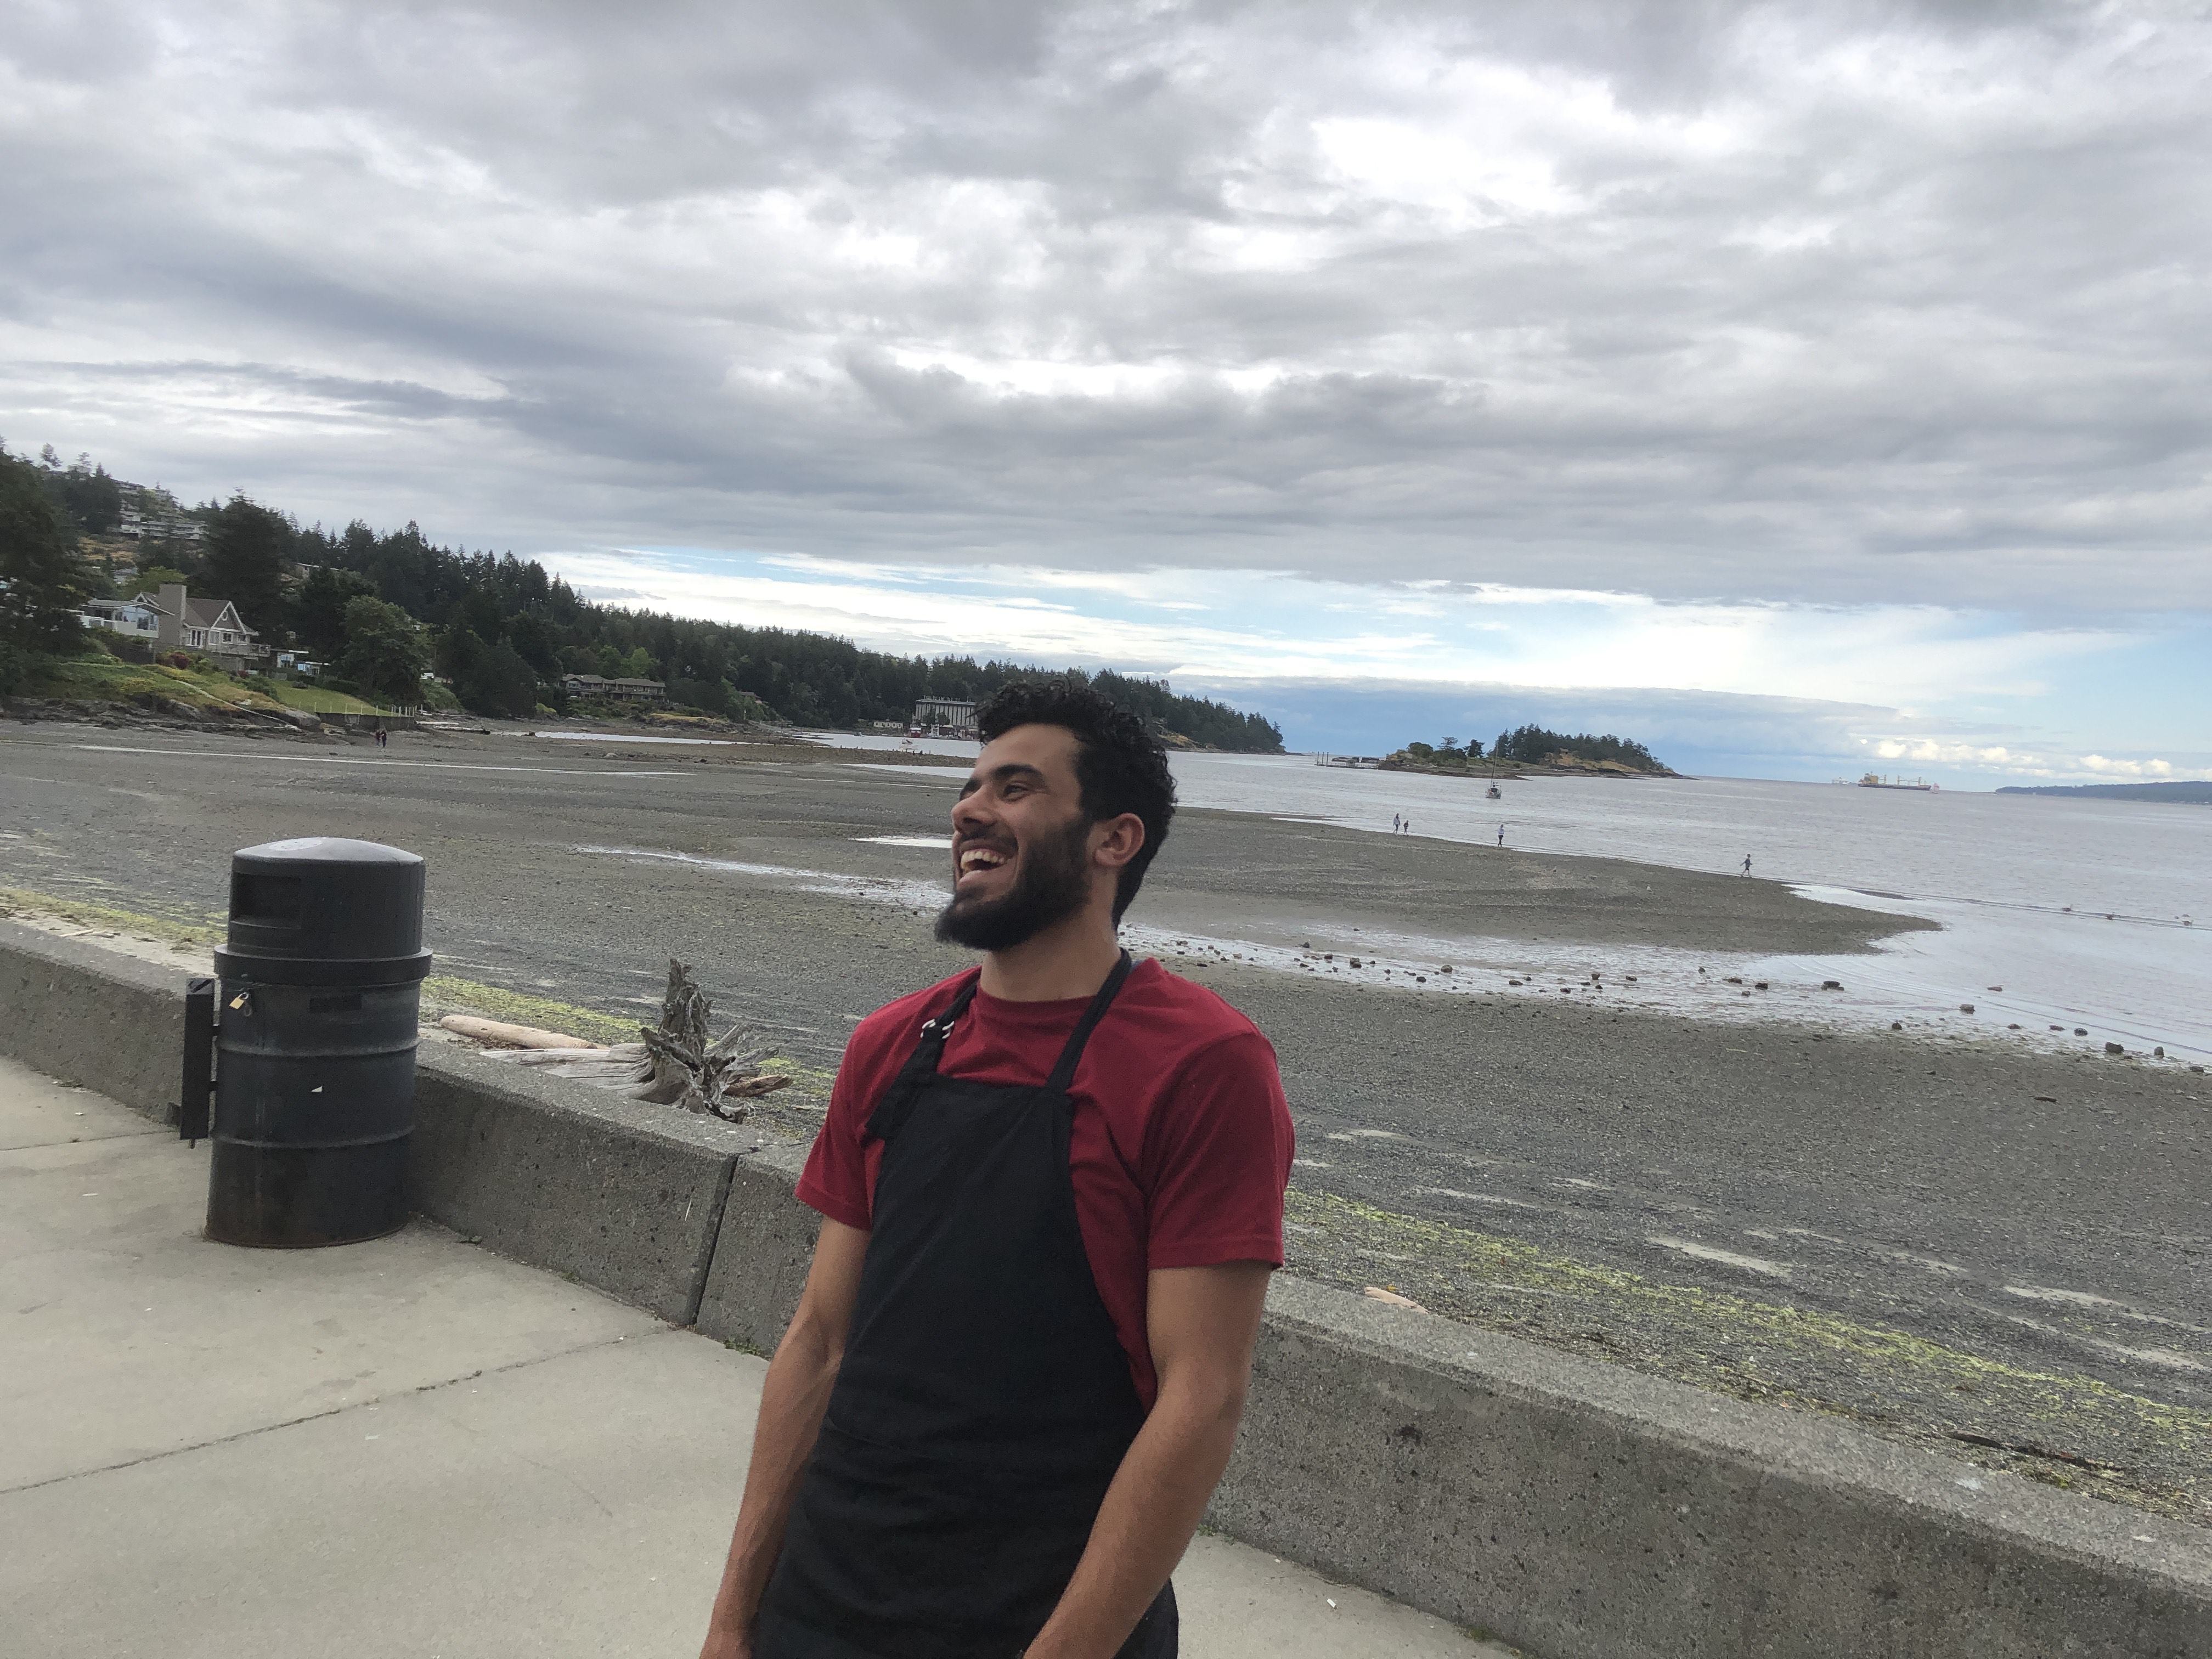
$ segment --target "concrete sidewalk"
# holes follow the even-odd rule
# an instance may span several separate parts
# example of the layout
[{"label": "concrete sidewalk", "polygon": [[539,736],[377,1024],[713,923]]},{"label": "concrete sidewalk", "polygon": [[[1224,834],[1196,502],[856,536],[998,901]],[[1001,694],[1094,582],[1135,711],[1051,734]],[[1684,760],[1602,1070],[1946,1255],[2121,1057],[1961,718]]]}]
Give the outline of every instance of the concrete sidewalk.
[{"label": "concrete sidewalk", "polygon": [[[382,1242],[322,1251],[259,1253],[202,1240],[207,1158],[115,1103],[0,1060],[0,1304],[9,1324],[0,1370],[0,1625],[10,1659],[107,1655],[218,1659],[399,1659],[695,1654],[734,1516],[764,1364],[552,1275],[499,1258],[421,1220]],[[1433,1619],[1221,1539],[1197,1540],[1176,1575],[1189,1659],[1505,1656]]]}]

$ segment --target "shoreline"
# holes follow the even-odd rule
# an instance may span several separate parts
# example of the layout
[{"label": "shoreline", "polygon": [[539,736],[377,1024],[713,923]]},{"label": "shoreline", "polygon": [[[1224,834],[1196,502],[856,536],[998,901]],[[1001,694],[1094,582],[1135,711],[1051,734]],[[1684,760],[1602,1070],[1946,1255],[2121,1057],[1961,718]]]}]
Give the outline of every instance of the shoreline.
[{"label": "shoreline", "polygon": [[[1168,964],[1230,1000],[1274,1043],[1299,1139],[1293,1255],[1304,1273],[1355,1289],[1395,1284],[1437,1311],[1723,1391],[1840,1413],[1910,1444],[1964,1433],[1951,1452],[2019,1463],[2032,1443],[2121,1472],[2042,1458],[2046,1472],[2203,1522],[2212,1516],[2212,1249],[2195,1173],[2212,1152],[2212,1087],[2179,1066],[2047,1052],[1966,1025],[1893,1032],[1797,1019],[1731,987],[1709,1001],[1763,1017],[1718,1018],[1633,1005],[1626,993],[1470,979],[1465,994],[1366,968],[1381,931],[1429,938],[1438,915],[1610,933],[1624,951],[1685,937],[1760,948],[1822,944],[1866,975],[1899,918],[1810,900],[1775,883],[1569,855],[1480,853],[1465,844],[1191,808],[1131,915],[1133,943],[1156,929],[1188,946]],[[590,745],[402,734],[385,757],[363,745],[180,738],[78,744],[53,731],[0,740],[0,884],[83,908],[205,931],[224,906],[230,849],[283,835],[343,832],[412,848],[430,860],[434,970],[453,994],[513,1000],[494,1016],[574,1006],[614,1027],[658,1007],[670,954],[684,957],[724,1018],[747,1019],[806,1077],[746,1127],[799,1140],[854,1022],[973,960],[932,940],[949,779],[902,765],[703,765]],[[1319,924],[1323,904],[1362,940],[1360,974],[1255,963],[1237,928],[1199,954],[1201,922],[1271,914],[1280,928]],[[1956,1395],[1982,1366],[1991,1378],[2040,1378],[2077,1407],[2055,1419],[2018,1387]],[[659,848],[649,860],[575,849]]]}]

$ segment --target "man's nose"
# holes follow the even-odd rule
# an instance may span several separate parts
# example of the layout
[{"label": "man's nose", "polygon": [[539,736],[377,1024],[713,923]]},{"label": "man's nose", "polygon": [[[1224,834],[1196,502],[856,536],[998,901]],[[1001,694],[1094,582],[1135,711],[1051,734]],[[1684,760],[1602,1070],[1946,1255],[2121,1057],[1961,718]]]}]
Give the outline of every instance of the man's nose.
[{"label": "man's nose", "polygon": [[992,821],[989,814],[976,796],[967,796],[956,800],[951,809],[951,821],[957,834],[973,834],[988,826]]}]

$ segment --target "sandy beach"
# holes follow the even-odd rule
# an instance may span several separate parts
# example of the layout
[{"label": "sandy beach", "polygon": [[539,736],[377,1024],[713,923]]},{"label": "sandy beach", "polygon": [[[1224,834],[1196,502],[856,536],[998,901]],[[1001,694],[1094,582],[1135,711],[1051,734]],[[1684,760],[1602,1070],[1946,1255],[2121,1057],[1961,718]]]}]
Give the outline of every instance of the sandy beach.
[{"label": "sandy beach", "polygon": [[[1291,1247],[1296,1268],[1339,1284],[1391,1285],[1440,1312],[1753,1398],[1847,1415],[1883,1433],[2205,1522],[2212,1518],[2212,1256],[2198,1174],[2212,1143],[2212,1087],[2188,1069],[2008,1045],[1966,1030],[1856,1030],[1799,1018],[1692,1018],[1638,1005],[1635,986],[1562,974],[1543,987],[1431,972],[1348,973],[1358,942],[1460,933],[1526,939],[1547,965],[1614,946],[1845,960],[1913,921],[1809,900],[1778,884],[1604,859],[1549,857],[1202,809],[1185,812],[1132,918],[1148,947],[1245,1010],[1277,1046],[1301,1136]],[[283,836],[336,832],[407,846],[429,860],[434,999],[609,1035],[655,1004],[669,955],[685,957],[722,1011],[751,1018],[780,1042],[802,1079],[761,1117],[763,1133],[805,1134],[850,1024],[882,1002],[966,962],[927,937],[951,781],[824,750],[644,754],[642,745],[405,733],[390,749],[275,738],[260,742],[43,725],[0,728],[0,884],[12,908],[187,945],[220,916],[231,848]]]}]

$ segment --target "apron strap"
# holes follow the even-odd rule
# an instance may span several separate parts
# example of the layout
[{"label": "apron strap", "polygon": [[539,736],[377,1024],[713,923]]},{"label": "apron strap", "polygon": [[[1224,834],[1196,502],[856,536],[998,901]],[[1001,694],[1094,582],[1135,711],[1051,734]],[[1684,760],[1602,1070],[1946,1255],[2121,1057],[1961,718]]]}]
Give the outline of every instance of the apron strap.
[{"label": "apron strap", "polygon": [[943,1048],[952,1029],[971,1004],[980,982],[981,969],[968,979],[945,1009],[922,1024],[919,1042],[867,1122],[865,1136],[888,1141],[905,1121],[922,1087],[938,1073]]},{"label": "apron strap", "polygon": [[[980,983],[980,970],[964,984],[947,1009],[923,1024],[917,1045],[867,1123],[865,1136],[885,1141],[893,1139],[911,1112],[923,1086],[937,1074],[946,1039],[972,1001]],[[1066,1097],[1088,1041],[1133,970],[1133,958],[1125,950],[1073,1030],[1043,1090],[1047,1095]]]},{"label": "apron strap", "polygon": [[1066,1096],[1089,1039],[1131,973],[1134,965],[1129,953],[1124,949],[1115,966],[1075,1027],[1044,1089],[1048,1095]]}]

